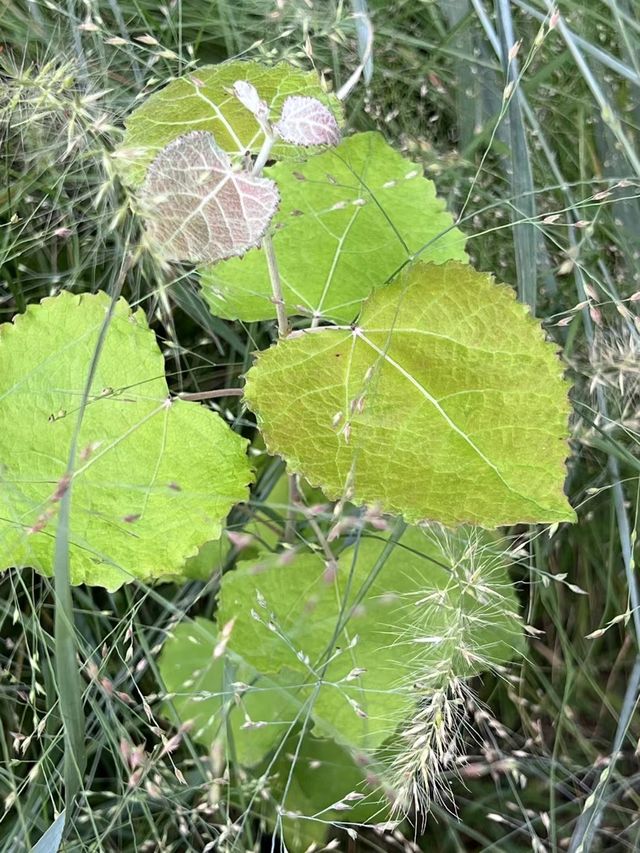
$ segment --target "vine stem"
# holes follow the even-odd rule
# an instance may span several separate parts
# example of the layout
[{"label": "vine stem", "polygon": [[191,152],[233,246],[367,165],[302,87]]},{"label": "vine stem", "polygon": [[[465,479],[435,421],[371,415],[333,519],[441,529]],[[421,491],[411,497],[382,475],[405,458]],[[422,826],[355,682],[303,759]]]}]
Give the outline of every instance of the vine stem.
[{"label": "vine stem", "polygon": [[[274,303],[276,308],[279,338],[285,337],[289,330],[288,321],[282,291],[281,280],[271,234],[267,232],[263,239],[263,246],[266,257]],[[263,126],[265,139],[253,165],[252,173],[255,177],[260,175],[269,157],[271,150],[277,139],[277,132],[270,126]]]},{"label": "vine stem", "polygon": [[[282,291],[281,280],[275,251],[271,234],[267,231],[262,242],[267,262],[273,301],[275,305],[278,330],[278,336],[281,340],[289,333],[289,324]],[[296,519],[296,504],[299,498],[298,490],[295,475],[291,474],[288,478],[289,486],[289,499],[290,505],[287,515],[284,536],[285,542],[292,543],[295,537]],[[260,175],[268,159],[272,148],[277,138],[277,132],[269,125],[263,125],[265,139],[253,165],[252,174],[256,176]]]},{"label": "vine stem", "polygon": [[263,245],[265,252],[272,290],[274,305],[275,303],[279,337],[281,338],[287,336],[289,329],[288,320],[282,292],[281,281],[272,239],[270,234],[266,234],[263,240]]},{"label": "vine stem", "polygon": [[259,176],[269,158],[271,150],[277,139],[277,134],[271,127],[263,126],[263,130],[265,135],[265,139],[253,165],[252,172],[253,176]]}]

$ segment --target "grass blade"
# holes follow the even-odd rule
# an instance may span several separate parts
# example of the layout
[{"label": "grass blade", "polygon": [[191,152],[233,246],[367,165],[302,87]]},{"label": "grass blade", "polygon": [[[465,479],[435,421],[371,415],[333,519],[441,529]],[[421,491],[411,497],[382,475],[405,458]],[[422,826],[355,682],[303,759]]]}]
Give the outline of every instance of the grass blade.
[{"label": "grass blade", "polygon": [[[526,219],[533,220],[536,215],[536,206],[532,170],[518,87],[519,67],[517,58],[509,53],[516,46],[516,40],[509,0],[498,0],[497,14],[502,63],[507,84],[514,87],[513,94],[509,101],[507,116],[510,142],[510,155],[511,165],[509,177],[513,202],[512,218],[519,220]],[[521,221],[513,225],[513,232],[516,263],[518,298],[527,303],[535,314],[537,299],[536,252],[537,232],[533,222]]]},{"label": "grass blade", "polygon": [[65,818],[66,812],[64,809],[32,848],[31,853],[57,853],[61,846],[65,825]]}]

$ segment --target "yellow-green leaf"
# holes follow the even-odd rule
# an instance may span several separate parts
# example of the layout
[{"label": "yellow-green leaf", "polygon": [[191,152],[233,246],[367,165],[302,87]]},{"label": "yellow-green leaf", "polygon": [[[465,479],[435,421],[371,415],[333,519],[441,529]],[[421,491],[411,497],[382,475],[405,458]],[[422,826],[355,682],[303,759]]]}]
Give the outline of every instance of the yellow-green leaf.
[{"label": "yellow-green leaf", "polygon": [[[437,263],[451,259],[466,260],[464,235],[453,225],[453,218],[436,195],[434,184],[425,178],[420,167],[401,156],[377,133],[363,133],[345,139],[338,147],[313,156],[302,164],[280,163],[264,171],[277,184],[281,197],[273,241],[287,312],[350,322],[374,287],[385,284],[413,255]],[[203,294],[215,316],[252,321],[276,317],[265,252],[259,247],[248,252],[242,259],[231,259],[201,270]]]},{"label": "yellow-green leaf", "polygon": [[285,675],[289,686],[299,681],[295,695],[315,721],[315,733],[357,749],[376,750],[410,714],[420,695],[448,685],[452,679],[464,677],[506,662],[520,651],[522,639],[516,598],[507,571],[507,563],[492,533],[468,527],[454,533],[410,527],[383,562],[387,538],[366,538],[340,552],[337,568],[327,567],[321,555],[301,553],[293,559],[271,554],[243,564],[223,577],[218,614],[219,624],[233,624],[227,647],[263,675],[278,679]]},{"label": "yellow-green leaf", "polygon": [[[245,443],[218,415],[200,404],[170,399],[164,371],[163,356],[142,312],[133,313],[125,301],[120,299],[112,317],[94,377],[79,436],[71,505],[70,538],[70,569],[72,582],[117,588],[124,582],[179,574],[185,562],[203,544],[220,536],[225,518],[234,504],[247,498],[251,473],[245,451]],[[64,480],[69,450],[89,369],[110,300],[104,293],[76,295],[65,292],[28,308],[25,314],[0,327],[0,567],[31,566],[46,575],[51,575],[60,496],[68,484]]]},{"label": "yellow-green leaf", "polygon": [[490,276],[453,261],[442,265],[416,264],[391,285],[376,291],[365,305],[356,327],[328,327],[296,332],[261,355],[248,374],[245,393],[248,405],[256,414],[269,452],[284,456],[290,471],[299,472],[332,499],[346,497],[357,504],[379,504],[384,511],[403,515],[408,521],[437,520],[447,525],[469,522],[489,527],[513,523],[571,521],[574,516],[563,492],[567,449],[568,389],[555,347],[544,339],[543,331],[507,286],[496,286]]}]

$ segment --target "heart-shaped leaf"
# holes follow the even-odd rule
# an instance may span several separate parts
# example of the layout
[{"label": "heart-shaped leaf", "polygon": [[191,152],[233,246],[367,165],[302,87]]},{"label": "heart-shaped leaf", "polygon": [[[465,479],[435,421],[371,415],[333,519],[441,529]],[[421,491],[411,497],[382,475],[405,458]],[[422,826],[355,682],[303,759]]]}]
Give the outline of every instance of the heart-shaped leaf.
[{"label": "heart-shaped leaf", "polygon": [[258,762],[286,732],[311,714],[317,735],[336,739],[351,748],[374,750],[410,716],[418,697],[444,687],[450,679],[468,676],[507,662],[522,650],[522,634],[516,597],[508,575],[508,562],[496,536],[476,528],[462,528],[454,533],[410,527],[378,568],[388,543],[387,536],[366,537],[341,552],[336,567],[328,571],[320,556],[303,552],[283,561],[282,555],[265,554],[223,575],[218,619],[229,628],[223,643],[213,622],[180,623],[164,647],[161,663],[163,677],[181,720],[194,720],[193,737],[208,747],[231,732],[238,761],[249,766]]},{"label": "heart-shaped leaf", "polygon": [[520,650],[522,637],[517,604],[502,550],[491,533],[467,527],[453,533],[410,527],[380,565],[387,543],[385,537],[365,538],[340,552],[337,567],[328,569],[319,554],[300,554],[284,561],[281,555],[264,555],[261,559],[245,563],[223,576],[218,615],[221,625],[234,621],[227,648],[264,675],[287,678],[288,685],[299,684],[294,694],[315,720],[315,734],[333,738],[353,748],[376,750],[398,725],[409,718],[419,696],[447,685],[452,678],[469,676],[510,660]]},{"label": "heart-shaped leaf", "polygon": [[233,169],[228,156],[216,144],[211,133],[195,131],[173,141],[158,155],[149,168],[141,195],[146,212],[150,236],[157,249],[167,259],[188,261],[196,263],[217,261],[224,258],[242,255],[261,240],[278,206],[278,191],[273,181]]},{"label": "heart-shaped leaf", "polygon": [[340,140],[340,130],[337,122],[332,112],[321,102],[316,98],[301,96],[290,96],[284,102],[280,121],[274,127],[285,141],[306,147],[317,145],[337,145]]},{"label": "heart-shaped leaf", "polygon": [[521,522],[551,522],[573,520],[574,515],[563,493],[569,405],[561,365],[554,347],[545,341],[542,330],[508,287],[494,285],[492,277],[451,261],[442,265],[416,264],[391,285],[373,292],[354,329],[329,327],[297,332],[262,354],[247,375],[246,402],[256,414],[269,452],[282,455],[291,471],[298,472],[332,499],[346,497],[356,503],[379,503],[384,511],[402,514],[410,521],[433,519],[449,525],[468,521],[488,527]]},{"label": "heart-shaped leaf", "polygon": [[[112,316],[92,383],[78,442],[79,451],[73,479],[69,540],[72,583],[85,583],[116,589],[124,582],[180,574],[186,559],[204,543],[221,535],[224,519],[234,504],[247,498],[251,474],[243,441],[218,415],[200,404],[169,399],[163,356],[142,312],[132,313],[125,301],[120,299]],[[0,325],[0,568],[30,566],[49,576],[52,572],[60,495],[69,485],[65,478],[68,455],[92,358],[110,300],[104,293],[76,295],[64,292],[29,308],[11,324]]]}]

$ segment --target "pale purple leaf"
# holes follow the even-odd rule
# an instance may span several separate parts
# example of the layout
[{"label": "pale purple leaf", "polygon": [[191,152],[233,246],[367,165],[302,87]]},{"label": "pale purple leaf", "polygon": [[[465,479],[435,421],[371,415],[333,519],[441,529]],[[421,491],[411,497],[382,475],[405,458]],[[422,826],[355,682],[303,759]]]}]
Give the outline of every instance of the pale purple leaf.
[{"label": "pale purple leaf", "polygon": [[276,124],[276,128],[281,137],[286,141],[300,146],[325,145],[337,145],[340,141],[340,132],[338,124],[332,112],[317,99],[303,96],[290,96],[284,101],[280,121]]},{"label": "pale purple leaf", "polygon": [[229,157],[216,144],[209,132],[195,131],[178,138],[162,150],[150,166],[141,193],[150,236],[165,258],[200,263],[209,263],[233,256],[240,256],[260,242],[278,206],[279,196],[275,183],[271,180],[233,169]]},{"label": "pale purple leaf", "polygon": [[261,99],[255,87],[247,81],[239,80],[233,84],[233,91],[236,97],[256,118],[262,125],[268,120],[269,109],[265,101]]}]

